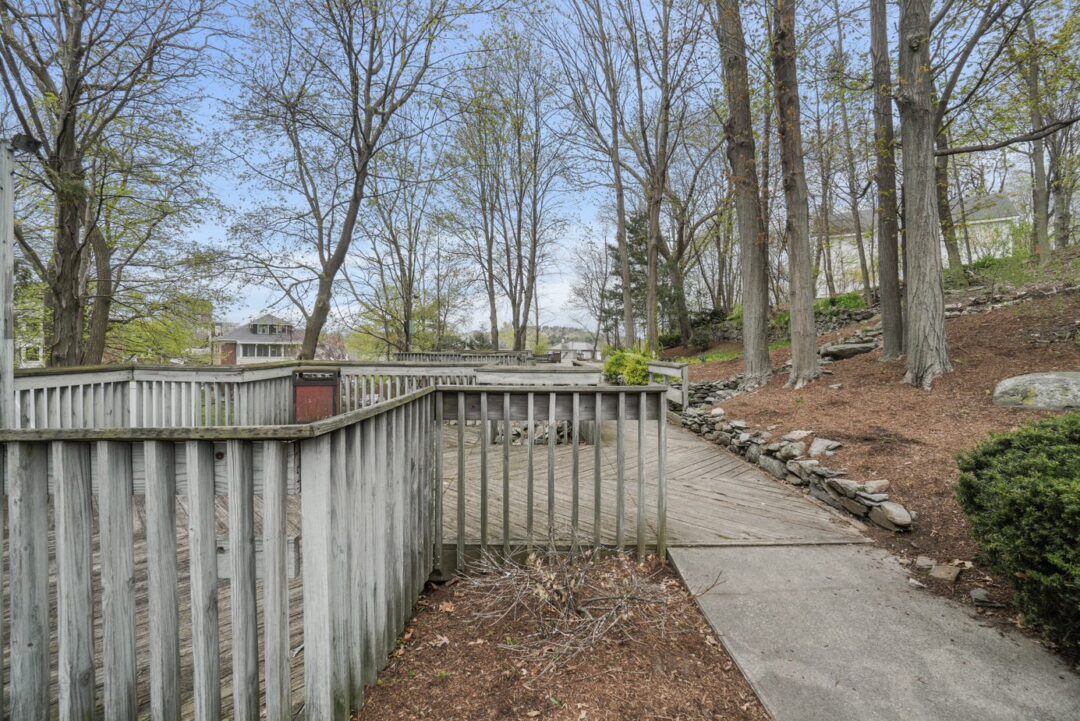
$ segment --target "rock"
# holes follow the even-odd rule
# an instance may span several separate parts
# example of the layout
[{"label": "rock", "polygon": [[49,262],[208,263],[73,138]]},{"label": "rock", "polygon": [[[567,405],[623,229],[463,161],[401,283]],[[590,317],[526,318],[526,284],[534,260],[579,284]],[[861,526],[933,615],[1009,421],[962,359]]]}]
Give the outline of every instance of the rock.
[{"label": "rock", "polygon": [[744,429],[748,427],[748,423],[743,420],[732,420],[729,424],[732,428],[740,430]]},{"label": "rock", "polygon": [[915,567],[921,570],[928,570],[932,568],[936,565],[936,561],[934,559],[924,555],[919,555],[915,561]]},{"label": "rock", "polygon": [[862,484],[864,491],[869,494],[875,494],[886,493],[890,486],[890,481],[886,480],[870,480],[872,481],[867,481]]},{"label": "rock", "polygon": [[926,588],[925,584],[924,584],[913,578],[909,578],[908,581],[909,585],[916,588]]},{"label": "rock", "polygon": [[888,501],[872,508],[869,514],[870,521],[888,530],[895,531],[907,530],[911,525],[912,521],[910,513],[899,503]]},{"label": "rock", "polygon": [[799,476],[793,473],[788,473],[786,477],[787,482],[791,484],[791,485],[800,486],[806,485],[807,481]]},{"label": "rock", "polygon": [[870,509],[866,506],[854,500],[845,497],[845,498],[840,499],[841,506],[848,511],[853,514],[861,517],[867,515]]},{"label": "rock", "polygon": [[804,454],[806,450],[805,443],[801,442],[785,443],[779,450],[777,455],[782,461],[793,460]]},{"label": "rock", "polygon": [[979,588],[975,588],[970,591],[970,596],[975,606],[985,608],[1002,608],[1006,605],[992,600],[987,589]]},{"label": "rock", "polygon": [[930,577],[949,584],[955,583],[961,571],[960,567],[949,565],[936,564],[930,571]]},{"label": "rock", "polygon": [[789,472],[799,477],[805,482],[810,481],[813,475],[812,468],[818,464],[817,460],[790,460],[785,464]]},{"label": "rock", "polygon": [[824,438],[815,438],[811,444],[809,451],[810,457],[817,457],[829,451],[834,451],[843,445],[839,442]]},{"label": "rock", "polygon": [[844,470],[830,468],[819,465],[813,467],[812,472],[816,475],[823,478],[829,478],[841,476],[845,474]]},{"label": "rock", "polygon": [[756,464],[761,456],[761,445],[754,443],[752,443],[747,446],[746,453],[746,460]]},{"label": "rock", "polygon": [[860,487],[858,483],[849,479],[839,478],[830,478],[826,480],[825,485],[839,494],[849,498],[854,499],[857,491]]},{"label": "rock", "polygon": [[812,431],[806,430],[795,430],[784,435],[781,440],[791,442],[801,441],[813,434]]},{"label": "rock", "polygon": [[710,414],[714,418],[718,417],[722,417],[726,414],[722,407],[715,407],[711,409]]},{"label": "rock", "polygon": [[722,432],[718,432],[715,439],[718,444],[726,446],[730,445],[732,438],[731,433]]},{"label": "rock", "polygon": [[998,383],[993,394],[993,403],[998,406],[1040,410],[1080,410],[1080,372],[1067,372],[1063,371],[1027,374],[1006,379]]},{"label": "rock", "polygon": [[855,495],[858,500],[868,506],[876,506],[889,500],[888,494],[881,493],[875,494],[866,493],[862,491],[857,491]]},{"label": "rock", "polygon": [[810,495],[820,500],[837,509],[843,510],[844,508],[841,502],[841,497],[829,492],[825,489],[811,483],[809,490]]},{"label": "rock", "polygon": [[838,360],[850,358],[865,353],[872,351],[876,348],[876,343],[839,343],[824,346],[819,352],[824,357]]},{"label": "rock", "polygon": [[830,384],[828,387],[833,390],[840,390],[844,387],[842,383],[837,383],[835,384]]},{"label": "rock", "polygon": [[761,455],[758,461],[759,466],[777,478],[782,480],[786,478],[787,474],[787,468],[785,463],[773,457],[765,455]]}]

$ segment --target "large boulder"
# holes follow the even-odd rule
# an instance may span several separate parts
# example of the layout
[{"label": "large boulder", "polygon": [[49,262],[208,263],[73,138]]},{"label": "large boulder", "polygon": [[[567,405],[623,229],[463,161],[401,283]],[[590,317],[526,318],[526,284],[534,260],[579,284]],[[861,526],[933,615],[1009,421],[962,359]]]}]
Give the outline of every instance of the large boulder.
[{"label": "large boulder", "polygon": [[998,406],[1022,408],[1034,410],[1080,410],[1080,372],[1070,372],[1060,371],[1026,374],[1006,379],[998,383],[993,394],[993,403]]},{"label": "large boulder", "polygon": [[876,347],[876,343],[842,343],[840,344],[826,345],[820,349],[820,355],[827,358],[838,360],[850,358],[865,353],[873,351]]}]

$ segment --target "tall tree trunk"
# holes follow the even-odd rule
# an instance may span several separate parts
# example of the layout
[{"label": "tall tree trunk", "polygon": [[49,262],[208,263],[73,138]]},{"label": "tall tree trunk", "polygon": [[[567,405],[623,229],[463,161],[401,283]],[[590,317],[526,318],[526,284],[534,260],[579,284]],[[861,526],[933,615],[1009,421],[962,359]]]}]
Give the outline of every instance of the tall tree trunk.
[{"label": "tall tree trunk", "polygon": [[[1033,210],[1033,221],[1031,251],[1041,264],[1048,262],[1050,253],[1049,232],[1049,193],[1045,155],[1045,141],[1040,138],[1032,141],[1031,159],[1033,168],[1032,194]],[[1041,107],[1039,68],[1039,58],[1036,49],[1036,39],[1033,19],[1029,13],[1026,19],[1027,32],[1030,46],[1029,55],[1026,62],[1025,74],[1032,131],[1038,131],[1044,125]]]},{"label": "tall tree trunk", "polygon": [[742,277],[744,370],[744,382],[751,388],[767,383],[772,372],[767,333],[769,304],[767,239],[760,199],[748,80],[746,48],[738,0],[717,0],[718,20],[716,29],[722,55],[724,79],[729,112],[724,124],[727,146],[727,155],[731,169],[738,225]]},{"label": "tall tree trunk", "polygon": [[625,191],[619,154],[618,138],[619,132],[617,119],[613,119],[612,133],[612,158],[616,213],[616,236],[623,305],[623,333],[626,346],[631,346],[635,343],[636,333],[631,278],[630,261],[626,225]]},{"label": "tall tree trunk", "polygon": [[[945,155],[939,155],[934,158],[936,200],[937,204],[938,220],[946,249],[949,268],[954,269],[961,268],[962,264],[949,195],[949,157]],[[945,131],[941,130],[935,134],[935,141],[937,150],[947,150],[949,146],[948,138]]]},{"label": "tall tree trunk", "polygon": [[1067,170],[1063,168],[1059,171],[1055,171],[1053,184],[1054,230],[1054,243],[1056,248],[1060,249],[1070,246],[1070,240],[1072,219],[1071,206],[1071,187],[1067,178]]},{"label": "tall tree trunk", "polygon": [[774,81],[786,207],[786,232],[791,279],[790,308],[790,333],[792,344],[792,365],[787,386],[798,389],[820,376],[817,348],[817,338],[813,307],[814,301],[809,234],[809,212],[807,184],[804,170],[795,35],[795,0],[778,0],[774,21],[773,54]]},{"label": "tall tree trunk", "polygon": [[891,101],[892,87],[887,28],[887,14],[885,0],[870,0],[871,20],[871,49],[874,96],[874,129],[876,155],[875,180],[878,195],[879,269],[883,343],[882,359],[889,360],[899,357],[903,352],[903,319],[901,309],[897,217],[897,195],[894,133]]},{"label": "tall tree trunk", "polygon": [[52,312],[47,328],[47,366],[72,366],[81,363],[84,340],[85,304],[81,290],[83,262],[85,249],[82,236],[86,199],[85,179],[81,159],[75,154],[74,124],[67,124],[61,131],[58,141],[57,157],[51,162],[53,180],[57,188],[57,226],[54,252],[49,264],[48,291],[49,297],[47,305]]},{"label": "tall tree trunk", "polygon": [[930,19],[931,0],[900,0],[900,51],[897,99],[901,116],[901,132],[904,185],[904,224],[907,265],[907,370],[905,381],[928,390],[936,378],[952,369],[948,356],[944,312],[944,298],[937,207],[937,188],[934,157],[935,133],[934,109],[931,96]]},{"label": "tall tree trunk", "polygon": [[81,362],[84,365],[94,365],[103,363],[104,353],[110,318],[114,291],[111,262],[111,250],[102,232],[96,227],[89,232],[89,241],[94,257],[95,276],[94,297],[89,326],[89,333]]},{"label": "tall tree trunk", "polygon": [[658,350],[658,259],[658,248],[660,236],[660,216],[665,182],[658,178],[652,178],[653,187],[649,193],[648,208],[647,264],[646,283],[646,354],[652,354]]}]

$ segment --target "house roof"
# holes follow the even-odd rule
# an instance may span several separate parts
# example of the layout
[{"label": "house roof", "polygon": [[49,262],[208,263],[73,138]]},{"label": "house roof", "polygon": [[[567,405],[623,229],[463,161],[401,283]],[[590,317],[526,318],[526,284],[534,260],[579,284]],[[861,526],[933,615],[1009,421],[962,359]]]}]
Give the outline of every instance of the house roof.
[{"label": "house roof", "polygon": [[594,347],[592,343],[584,341],[566,341],[552,347],[553,350],[566,351],[592,351]]},{"label": "house roof", "polygon": [[253,325],[265,325],[292,326],[291,322],[270,314],[264,314],[260,316],[226,329],[223,333],[213,338],[214,341],[227,341],[257,343],[301,343],[306,329],[294,327],[291,332],[283,333],[253,333],[250,328]]}]

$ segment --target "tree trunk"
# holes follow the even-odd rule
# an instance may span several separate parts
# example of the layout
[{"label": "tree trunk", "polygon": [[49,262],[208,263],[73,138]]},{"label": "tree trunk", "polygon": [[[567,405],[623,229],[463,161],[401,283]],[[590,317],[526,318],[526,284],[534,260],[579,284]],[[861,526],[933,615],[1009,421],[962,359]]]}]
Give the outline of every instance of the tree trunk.
[{"label": "tree trunk", "polygon": [[803,161],[799,91],[796,65],[795,0],[778,0],[774,21],[773,54],[774,79],[786,208],[786,232],[790,270],[790,333],[792,344],[792,364],[787,386],[799,388],[820,376],[817,349],[817,338],[813,307],[814,301],[809,234],[809,216],[808,193]]},{"label": "tree trunk", "polygon": [[750,387],[765,385],[772,372],[767,333],[769,301],[767,236],[761,209],[747,69],[747,56],[738,0],[717,0],[719,15],[716,29],[722,55],[724,77],[729,113],[724,125],[737,213],[742,277],[744,370],[744,382]]},{"label": "tree trunk", "polygon": [[84,248],[82,234],[82,223],[86,202],[85,178],[81,159],[76,154],[73,122],[63,125],[57,141],[57,157],[50,163],[57,194],[57,226],[54,252],[50,262],[48,307],[51,311],[51,318],[47,328],[47,365],[52,366],[73,366],[81,363],[84,335],[85,308],[81,285]]},{"label": "tree trunk", "polygon": [[89,336],[83,352],[82,365],[97,365],[103,362],[104,353],[109,325],[114,290],[111,263],[111,251],[100,229],[94,228],[89,235],[89,243],[94,255],[95,275],[95,291],[89,326]]},{"label": "tree trunk", "polygon": [[1067,171],[1063,170],[1057,173],[1053,184],[1054,218],[1054,243],[1056,248],[1060,249],[1070,246],[1071,225],[1072,221],[1071,206],[1071,189],[1065,175]]},{"label": "tree trunk", "polygon": [[[949,269],[961,268],[962,264],[949,195],[949,159],[947,155],[939,155],[934,158],[936,197],[938,218],[947,253]],[[947,150],[949,146],[948,139],[945,131],[936,132],[935,141],[937,150]]]},{"label": "tree trunk", "polygon": [[[1032,200],[1033,204],[1033,222],[1031,246],[1032,255],[1037,258],[1040,264],[1048,262],[1050,253],[1049,232],[1049,193],[1045,155],[1045,141],[1041,138],[1033,141],[1031,157],[1033,169]],[[1036,43],[1034,23],[1029,14],[1026,21],[1029,42],[1031,46],[1025,74],[1032,130],[1037,131],[1043,127],[1039,81],[1039,59],[1035,47]]]},{"label": "tree trunk", "polygon": [[931,0],[900,0],[900,49],[898,101],[901,117],[901,133],[904,182],[904,225],[907,262],[907,370],[905,381],[928,390],[936,378],[952,369],[948,356],[944,312],[944,300],[939,231],[937,216],[937,188],[934,157],[935,133],[934,109],[931,97],[930,18]]},{"label": "tree trunk", "polygon": [[892,88],[887,29],[887,14],[885,0],[870,0],[871,20],[871,48],[874,100],[875,147],[876,151],[875,181],[878,195],[879,268],[883,344],[882,358],[887,361],[903,354],[903,319],[901,309],[897,217],[897,196],[894,134],[891,101]]},{"label": "tree trunk", "polygon": [[626,346],[634,346],[636,335],[629,254],[626,225],[625,192],[620,161],[618,157],[618,122],[613,122],[612,160],[616,210],[616,235],[623,304],[623,332]]}]

